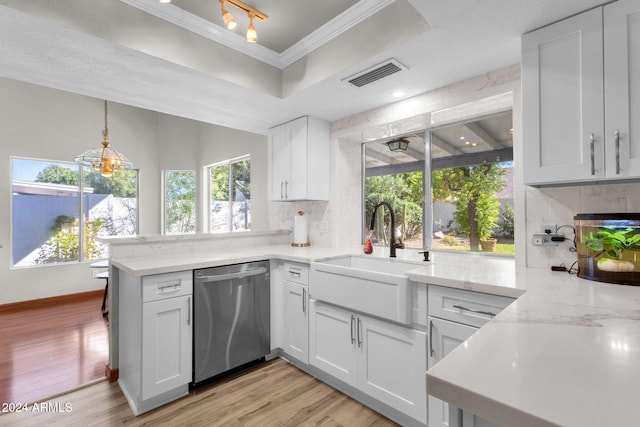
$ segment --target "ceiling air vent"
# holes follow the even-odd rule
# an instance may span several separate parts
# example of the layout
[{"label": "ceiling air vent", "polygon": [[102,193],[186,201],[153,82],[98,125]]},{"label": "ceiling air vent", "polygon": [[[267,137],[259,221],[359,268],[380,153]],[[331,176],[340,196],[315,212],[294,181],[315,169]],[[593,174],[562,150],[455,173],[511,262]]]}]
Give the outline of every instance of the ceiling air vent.
[{"label": "ceiling air vent", "polygon": [[363,71],[343,80],[357,87],[361,87],[369,84],[407,68],[392,59],[367,70]]}]

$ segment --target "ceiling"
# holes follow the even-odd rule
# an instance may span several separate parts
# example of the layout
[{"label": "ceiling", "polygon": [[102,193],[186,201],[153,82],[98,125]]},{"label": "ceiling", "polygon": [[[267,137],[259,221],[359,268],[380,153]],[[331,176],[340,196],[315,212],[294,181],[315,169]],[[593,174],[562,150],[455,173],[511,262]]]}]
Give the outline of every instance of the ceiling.
[{"label": "ceiling", "polygon": [[[434,128],[431,132],[430,157],[433,169],[460,166],[485,162],[508,161],[513,159],[513,144],[512,111],[501,113],[479,118],[472,121]],[[426,152],[425,131],[408,133],[402,137],[408,140],[409,144],[406,151],[390,151],[387,143],[399,137],[384,138],[374,142],[367,142],[365,152],[365,162],[367,170],[367,175],[398,173],[415,170],[423,170]]]},{"label": "ceiling", "polygon": [[[255,21],[259,44],[248,44],[244,39],[246,16],[232,6],[226,6],[239,22],[235,33],[220,26],[220,3],[215,0],[173,0],[173,4],[159,4],[157,0],[32,0],[0,0],[0,76],[247,131],[263,133],[270,127],[306,114],[332,121],[394,102],[392,92],[402,90],[406,98],[493,70],[520,62],[520,34],[606,2],[601,0],[451,0],[310,0],[244,0],[269,16],[267,22]],[[344,79],[393,58],[403,66],[403,70],[360,88],[350,85]]]}]

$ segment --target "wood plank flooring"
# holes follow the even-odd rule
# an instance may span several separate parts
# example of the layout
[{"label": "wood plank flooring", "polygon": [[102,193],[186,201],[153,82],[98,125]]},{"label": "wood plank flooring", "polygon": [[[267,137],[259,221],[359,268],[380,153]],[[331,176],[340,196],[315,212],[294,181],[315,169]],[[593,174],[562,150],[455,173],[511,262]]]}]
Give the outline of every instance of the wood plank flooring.
[{"label": "wood plank flooring", "polygon": [[105,364],[108,360],[108,330],[100,308],[102,300],[103,291],[94,291],[74,295],[0,306],[0,403],[19,402],[25,403],[40,400],[105,377]]},{"label": "wood plank flooring", "polygon": [[117,384],[104,381],[48,401],[46,407],[53,412],[44,412],[38,407],[36,413],[31,406],[27,411],[0,415],[0,426],[172,426],[257,426],[261,427],[282,426],[396,426],[396,424],[280,359],[276,359],[258,365],[192,392],[184,398],[138,417],[134,416]]}]

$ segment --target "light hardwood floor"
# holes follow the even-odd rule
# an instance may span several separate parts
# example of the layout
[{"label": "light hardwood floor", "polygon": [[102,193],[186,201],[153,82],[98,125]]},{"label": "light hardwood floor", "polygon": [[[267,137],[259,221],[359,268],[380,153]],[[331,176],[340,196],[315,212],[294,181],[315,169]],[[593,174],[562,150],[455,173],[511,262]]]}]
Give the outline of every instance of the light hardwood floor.
[{"label": "light hardwood floor", "polygon": [[275,359],[258,365],[192,392],[186,397],[149,413],[135,417],[116,383],[102,382],[49,401],[46,408],[54,412],[40,412],[44,408],[31,406],[25,411],[0,416],[0,426],[181,426],[254,426],[258,427],[283,426],[395,426],[396,424],[280,359]]},{"label": "light hardwood floor", "polygon": [[[280,359],[266,362],[194,391],[183,399],[138,417],[134,416],[117,383],[108,383],[104,378],[104,368],[108,355],[107,327],[100,310],[102,291],[61,298],[41,300],[34,303],[0,306],[0,426],[144,426],[394,426],[391,421],[317,380]],[[24,405],[19,412],[3,412],[17,409],[14,404]],[[78,387],[82,387],[72,392],[60,394]],[[42,399],[61,394],[48,400]]]},{"label": "light hardwood floor", "polygon": [[0,403],[19,402],[31,402],[51,396],[104,377],[106,364],[108,359],[108,334],[107,325],[100,308],[102,301],[103,292],[99,290],[85,293],[0,306]]}]

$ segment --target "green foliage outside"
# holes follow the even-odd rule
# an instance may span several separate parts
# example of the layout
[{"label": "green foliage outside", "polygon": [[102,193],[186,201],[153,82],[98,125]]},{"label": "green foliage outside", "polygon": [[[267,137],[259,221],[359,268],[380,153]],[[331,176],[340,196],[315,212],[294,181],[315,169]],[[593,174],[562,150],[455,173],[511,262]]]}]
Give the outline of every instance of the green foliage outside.
[{"label": "green foliage outside", "polygon": [[195,231],[195,173],[192,171],[173,171],[165,174],[165,226],[167,232],[176,233],[189,233]]},{"label": "green foliage outside", "polygon": [[[401,238],[405,239],[416,238],[422,236],[422,206],[424,198],[422,189],[423,183],[422,172],[410,172],[410,173],[369,177],[365,181],[365,191],[366,195],[365,208],[367,217],[365,227],[369,226],[371,215],[376,204],[384,200],[392,205],[396,219],[396,227],[400,227]],[[386,245],[390,234],[389,227],[389,216],[385,209],[377,211],[375,228],[377,241],[381,244]]]},{"label": "green foliage outside", "polygon": [[506,185],[504,180],[507,170],[496,163],[454,168],[441,169],[433,171],[432,178],[433,196],[434,200],[450,200],[456,208],[454,216],[457,226],[457,232],[469,238],[471,251],[479,251],[479,243],[481,239],[489,238],[496,227],[500,218],[500,203],[495,195],[502,190]]},{"label": "green foliage outside", "polygon": [[[62,215],[56,218],[55,224],[52,228],[52,236],[45,244],[40,247],[36,263],[41,264],[56,262],[78,261],[79,257],[78,219]],[[84,228],[84,232],[83,259],[94,259],[100,257],[102,253],[102,247],[94,240],[105,222],[99,218],[93,221],[85,223]]]},{"label": "green foliage outside", "polygon": [[[79,257],[79,219],[66,216],[58,216],[55,222],[50,239],[40,247],[36,263],[41,264],[56,262],[78,261]],[[100,173],[86,168],[84,175],[85,187],[93,187],[93,194],[111,194],[115,197],[126,198],[136,198],[137,178],[136,171],[132,170],[117,171],[110,177],[102,177]],[[84,223],[84,230],[83,259],[94,259],[102,256],[103,248],[95,239],[104,227],[113,226],[111,218],[99,218]],[[57,165],[48,165],[35,177],[35,182],[42,182],[78,186],[79,182],[79,173],[77,168],[67,168]]]},{"label": "green foliage outside", "polygon": [[[126,170],[118,171],[110,177],[103,177],[99,172],[88,169],[85,169],[84,178],[85,186],[93,188],[94,194],[112,194],[116,197],[129,198],[136,197],[137,186],[136,171],[132,170]],[[37,174],[35,182],[41,182],[68,185],[79,185],[79,174],[77,169],[67,168],[57,165],[49,165]]]}]

